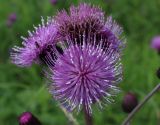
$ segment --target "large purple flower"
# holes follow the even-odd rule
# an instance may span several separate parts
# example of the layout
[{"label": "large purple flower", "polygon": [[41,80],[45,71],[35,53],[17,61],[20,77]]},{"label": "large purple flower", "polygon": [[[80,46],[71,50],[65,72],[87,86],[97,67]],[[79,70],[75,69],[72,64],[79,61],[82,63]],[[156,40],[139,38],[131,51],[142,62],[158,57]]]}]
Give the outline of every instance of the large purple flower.
[{"label": "large purple flower", "polygon": [[116,86],[118,82],[120,82],[122,78],[122,67],[120,61],[120,54],[115,52],[110,46],[108,48],[104,48],[103,39],[101,41],[98,45],[91,45],[89,40],[86,41],[85,38],[84,38],[82,47],[78,44],[73,44],[69,41],[67,46],[64,50],[64,51],[63,55],[59,55],[58,58],[55,63],[55,66],[50,68],[52,73],[51,78],[52,82],[51,89],[51,93],[56,97],[54,98],[60,101],[60,102],[72,111],[72,110],[76,109],[80,110],[81,106],[85,108],[88,113],[92,112],[91,106],[92,104],[97,102],[101,108],[102,106],[104,101],[108,102],[112,101],[112,97],[111,90],[115,90],[116,93],[118,90]]},{"label": "large purple flower", "polygon": [[[103,38],[105,45],[106,49],[108,46],[108,45],[112,44],[112,48],[116,51],[122,50],[120,49],[124,47],[124,40],[122,37],[122,28],[111,18],[113,17],[107,17],[106,21],[105,18],[103,11],[100,8],[96,7],[86,4],[81,4],[77,7],[73,6],[71,6],[69,13],[63,10],[57,15],[55,19],[57,23],[59,26],[59,32],[61,35],[62,39],[64,39],[68,38],[75,42],[75,41],[79,43],[82,41],[82,37],[79,36],[85,35],[86,40],[87,39],[93,39],[96,33],[96,43],[97,45],[100,41],[102,37]],[[92,42],[94,41],[90,40],[91,44],[94,43]]]},{"label": "large purple flower", "polygon": [[46,24],[45,25],[44,21],[42,17],[42,25],[39,25],[39,27],[35,27],[35,31],[33,32],[29,32],[29,37],[27,38],[22,37],[23,40],[22,45],[23,43],[23,47],[18,47],[16,46],[14,47],[12,53],[11,51],[11,56],[12,62],[19,66],[26,67],[24,66],[29,66],[34,62],[36,62],[40,60],[41,58],[41,60],[46,57],[44,56],[47,55],[47,52],[50,53],[51,48],[53,49],[56,42],[57,32],[57,26],[52,20],[48,18],[48,20]]}]

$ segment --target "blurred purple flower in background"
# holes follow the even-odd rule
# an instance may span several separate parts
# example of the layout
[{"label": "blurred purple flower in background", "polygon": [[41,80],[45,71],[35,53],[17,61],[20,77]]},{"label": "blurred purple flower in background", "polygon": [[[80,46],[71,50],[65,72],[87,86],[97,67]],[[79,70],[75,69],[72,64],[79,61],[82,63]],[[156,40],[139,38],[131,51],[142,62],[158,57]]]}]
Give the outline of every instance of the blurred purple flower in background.
[{"label": "blurred purple flower in background", "polygon": [[151,47],[159,52],[160,52],[160,36],[155,36],[151,41]]},{"label": "blurred purple flower in background", "polygon": [[15,13],[11,13],[8,17],[6,24],[9,28],[10,27],[14,24],[17,19],[17,14]]},{"label": "blurred purple flower in background", "polygon": [[122,108],[124,112],[129,113],[138,105],[138,101],[136,95],[134,94],[129,92],[129,93],[126,94],[123,99],[122,104]]},{"label": "blurred purple flower in background", "polygon": [[57,3],[57,0],[50,0],[50,2],[53,6],[54,5]]},{"label": "blurred purple flower in background", "polygon": [[39,118],[37,118],[30,112],[25,112],[21,114],[18,119],[19,121],[19,125],[41,125],[40,121],[37,119]]},{"label": "blurred purple flower in background", "polygon": [[[51,53],[53,52],[54,50],[55,40],[57,36],[57,28],[53,21],[50,18],[45,25],[43,18],[42,19],[42,25],[37,26],[39,27],[34,27],[36,31],[32,32],[29,31],[29,37],[27,38],[22,37],[23,41],[22,43],[23,47],[18,47],[16,46],[14,47],[12,53],[11,51],[11,56],[12,62],[19,66],[25,67],[26,66],[31,66],[32,63],[35,62],[43,60],[45,58],[46,58],[47,53]],[[52,48],[52,52],[51,52],[51,48]]]}]

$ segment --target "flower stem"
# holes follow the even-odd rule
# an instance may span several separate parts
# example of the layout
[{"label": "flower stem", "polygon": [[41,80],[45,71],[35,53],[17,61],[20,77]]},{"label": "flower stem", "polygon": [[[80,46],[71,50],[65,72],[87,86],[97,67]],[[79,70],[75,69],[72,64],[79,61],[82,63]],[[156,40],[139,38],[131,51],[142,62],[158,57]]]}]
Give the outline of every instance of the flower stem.
[{"label": "flower stem", "polygon": [[127,125],[131,125],[129,121],[127,124]]},{"label": "flower stem", "polygon": [[122,125],[126,125],[129,123],[127,122],[131,122],[130,121],[136,113],[137,112],[138,112],[143,105],[157,92],[160,88],[160,82],[150,93],[146,96],[142,102],[138,104],[135,108],[128,116],[124,121],[122,124]]},{"label": "flower stem", "polygon": [[74,118],[72,114],[67,111],[64,107],[59,104],[59,105],[61,109],[64,113],[67,118],[68,118],[69,122],[73,125],[79,125],[79,124],[75,118]]},{"label": "flower stem", "polygon": [[93,125],[93,120],[91,115],[87,112],[85,108],[84,109],[84,116],[86,124],[87,125]]}]

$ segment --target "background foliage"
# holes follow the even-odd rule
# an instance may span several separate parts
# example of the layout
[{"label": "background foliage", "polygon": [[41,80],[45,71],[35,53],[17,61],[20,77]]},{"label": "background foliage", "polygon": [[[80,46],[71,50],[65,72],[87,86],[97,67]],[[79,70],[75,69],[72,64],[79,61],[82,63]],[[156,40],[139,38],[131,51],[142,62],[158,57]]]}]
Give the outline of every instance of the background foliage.
[{"label": "background foliage", "polygon": [[[52,5],[49,0],[0,0],[0,125],[18,125],[17,118],[19,114],[25,111],[30,111],[34,114],[39,117],[44,125],[67,125],[68,123],[66,118],[61,110],[57,106],[56,102],[52,100],[46,88],[43,72],[39,67],[35,65],[30,68],[20,68],[10,63],[9,54],[10,48],[14,45],[20,45],[22,41],[19,36],[27,36],[27,29],[33,30],[33,25],[39,25],[42,16],[44,17],[51,16],[63,8],[67,9],[72,4],[78,5],[78,0],[59,0],[56,5]],[[158,82],[156,77],[155,72],[159,65],[160,60],[157,54],[150,47],[151,38],[156,35],[160,34],[160,0],[144,0],[146,1],[138,0],[82,0],[79,2],[87,2],[95,5],[99,5],[106,13],[106,15],[112,15],[115,20],[122,26],[124,27],[124,33],[127,39],[127,45],[123,55],[124,73],[124,79],[120,86],[122,88],[122,92],[117,96],[115,104],[107,106],[103,111],[94,110],[94,119],[95,125],[119,125],[127,115],[121,110],[121,102],[124,94],[129,91],[135,93],[140,101]],[[133,119],[132,125],[160,125],[160,93],[157,93]],[[6,22],[8,15],[13,12],[17,14],[17,20],[11,28],[7,27]],[[81,125],[84,125],[82,113],[76,116]]]}]

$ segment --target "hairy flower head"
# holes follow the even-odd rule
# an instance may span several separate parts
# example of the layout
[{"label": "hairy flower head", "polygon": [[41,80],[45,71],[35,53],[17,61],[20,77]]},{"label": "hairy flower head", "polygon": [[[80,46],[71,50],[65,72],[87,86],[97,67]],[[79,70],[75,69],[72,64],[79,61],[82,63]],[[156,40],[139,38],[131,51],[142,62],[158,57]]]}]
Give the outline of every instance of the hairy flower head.
[{"label": "hairy flower head", "polygon": [[52,82],[51,93],[54,95],[55,99],[59,100],[60,102],[72,111],[72,110],[76,109],[80,110],[81,106],[85,106],[84,107],[88,113],[91,113],[92,111],[91,105],[94,103],[98,103],[101,108],[103,104],[103,102],[110,102],[112,101],[112,97],[111,90],[118,91],[117,86],[116,88],[117,83],[121,81],[122,77],[122,67],[120,61],[120,57],[119,53],[115,53],[113,49],[111,48],[103,49],[103,39],[101,39],[101,42],[97,45],[92,45],[91,46],[90,41],[85,41],[85,38],[81,47],[79,44],[72,44],[72,42],[68,42],[69,44],[67,48],[64,51],[63,55],[59,55],[54,67],[50,67],[52,73],[51,78]]},{"label": "hairy flower head", "polygon": [[11,56],[12,62],[19,66],[23,66],[22,67],[26,66],[30,66],[32,63],[37,61],[44,56],[45,56],[47,52],[51,50],[50,48],[52,47],[53,49],[53,45],[56,43],[55,40],[57,36],[57,27],[51,19],[48,19],[47,23],[45,25],[43,18],[42,19],[42,25],[40,25],[37,27],[35,27],[35,31],[34,32],[30,32],[29,30],[29,37],[27,38],[22,37],[23,41],[22,43],[23,47],[14,46],[16,47],[14,47],[12,53],[11,51]]},{"label": "hairy flower head", "polygon": [[[70,38],[73,41],[77,41],[79,44],[82,40],[82,37],[79,37],[79,35],[85,35],[85,38],[88,39],[93,39],[96,33],[96,44],[99,44],[100,41],[103,36],[104,43],[106,48],[110,44],[111,44],[113,49],[117,51],[122,50],[120,49],[124,47],[124,40],[122,37],[122,28],[113,20],[111,16],[106,19],[105,18],[104,13],[100,8],[89,5],[84,3],[85,4],[81,4],[77,7],[73,6],[70,7],[70,9],[69,13],[63,10],[56,16],[55,20],[59,26],[59,32],[61,35],[62,39]],[[92,40],[89,41],[92,42]]]}]

